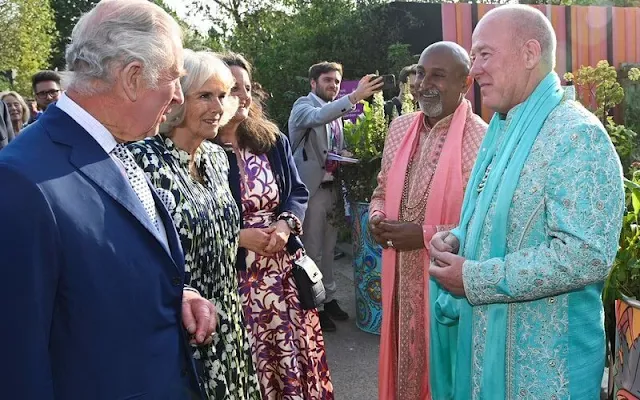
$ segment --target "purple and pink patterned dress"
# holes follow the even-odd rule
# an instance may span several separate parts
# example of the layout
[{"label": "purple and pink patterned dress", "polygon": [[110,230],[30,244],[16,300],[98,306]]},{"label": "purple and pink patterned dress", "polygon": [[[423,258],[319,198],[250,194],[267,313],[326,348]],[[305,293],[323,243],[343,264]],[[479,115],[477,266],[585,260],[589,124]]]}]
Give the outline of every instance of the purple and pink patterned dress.
[{"label": "purple and pink patterned dress", "polygon": [[[325,355],[324,342],[317,310],[303,310],[300,305],[296,286],[292,273],[292,257],[284,250],[275,255],[267,257],[248,251],[246,260],[247,270],[239,273],[239,284],[247,329],[250,337],[254,361],[257,371],[264,400],[333,400],[333,388]],[[275,220],[280,200],[278,187],[266,154],[256,155],[247,150],[240,150],[237,155],[241,174],[242,217],[244,228],[262,228],[270,226]]]}]

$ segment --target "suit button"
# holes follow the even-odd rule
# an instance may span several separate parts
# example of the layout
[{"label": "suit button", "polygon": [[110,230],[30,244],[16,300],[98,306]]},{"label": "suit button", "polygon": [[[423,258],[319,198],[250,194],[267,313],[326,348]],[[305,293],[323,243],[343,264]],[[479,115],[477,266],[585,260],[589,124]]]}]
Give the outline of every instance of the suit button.
[{"label": "suit button", "polygon": [[323,153],[326,154],[327,154],[327,150],[324,150]]},{"label": "suit button", "polygon": [[179,277],[176,277],[172,278],[172,283],[174,286],[178,286],[181,285],[181,279]]},{"label": "suit button", "polygon": [[326,168],[323,166],[320,168],[323,170]]}]

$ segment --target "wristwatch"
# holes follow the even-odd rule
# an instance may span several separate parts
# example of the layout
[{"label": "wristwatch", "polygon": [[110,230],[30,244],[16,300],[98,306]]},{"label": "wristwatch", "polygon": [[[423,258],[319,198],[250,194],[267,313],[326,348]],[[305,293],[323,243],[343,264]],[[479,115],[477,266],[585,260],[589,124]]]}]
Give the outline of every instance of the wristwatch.
[{"label": "wristwatch", "polygon": [[296,222],[294,218],[290,216],[284,216],[279,219],[285,221],[287,225],[292,232],[295,230],[296,226]]}]

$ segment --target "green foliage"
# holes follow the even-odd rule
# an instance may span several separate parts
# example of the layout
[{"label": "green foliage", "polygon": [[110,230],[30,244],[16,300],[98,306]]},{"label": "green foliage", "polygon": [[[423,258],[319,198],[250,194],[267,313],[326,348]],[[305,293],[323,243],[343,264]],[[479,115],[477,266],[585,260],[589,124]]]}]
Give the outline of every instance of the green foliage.
[{"label": "green foliage", "polygon": [[[406,46],[399,44],[399,28],[387,23],[386,5],[370,1],[354,2],[350,0],[303,0],[287,2],[286,6],[278,5],[258,7],[254,10],[241,13],[242,24],[235,24],[232,35],[220,35],[216,37],[228,49],[242,53],[253,63],[255,68],[254,79],[271,93],[267,106],[270,115],[282,128],[288,119],[293,102],[299,97],[309,92],[310,88],[307,78],[308,69],[312,64],[322,61],[336,61],[342,63],[344,68],[343,80],[360,79],[363,75],[374,72],[398,74],[399,70],[391,70],[390,64],[403,62],[410,57]],[[395,55],[389,56],[389,47],[395,44]],[[419,23],[408,16],[407,23]]]},{"label": "green foliage", "polygon": [[402,111],[403,115],[411,113],[417,111],[417,108],[414,100],[415,100],[411,94],[409,82],[403,84],[403,90],[404,96],[402,100]]},{"label": "green foliage", "polygon": [[[387,122],[384,115],[384,99],[382,93],[378,92],[374,95],[371,103],[364,102],[363,113],[354,123],[347,121],[344,126],[344,137],[346,149],[360,162],[353,164],[342,164],[335,176],[335,182],[342,185],[347,201],[352,204],[359,202],[369,202],[372,194],[377,185],[377,176],[381,168],[382,154],[387,132]],[[351,229],[346,226],[344,198],[339,195],[334,215],[332,215],[332,221],[341,231]]]},{"label": "green foliage", "polygon": [[344,136],[346,148],[352,153],[354,158],[361,161],[356,164],[346,164],[341,167],[340,176],[344,183],[346,190],[346,195],[349,202],[368,202],[372,193],[376,186],[376,179],[380,168],[383,148],[387,132],[387,123],[384,116],[384,100],[381,92],[374,94],[371,105],[365,101],[363,115],[357,119],[355,123],[347,121],[344,127]]},{"label": "green foliage", "polygon": [[82,15],[92,9],[100,0],[49,0],[54,11],[55,20],[55,24],[58,34],[53,45],[50,62],[52,68],[65,69],[65,52],[66,48],[69,43],[72,31],[74,27]]},{"label": "green foliage", "polygon": [[628,73],[628,78],[633,81],[637,81],[640,80],[640,69],[639,69],[635,67],[633,68],[631,68]]},{"label": "green foliage", "polygon": [[[410,90],[410,86],[408,82],[404,83],[401,83],[402,91],[403,95],[401,97],[401,110],[403,115],[415,112],[417,108]],[[399,116],[398,112],[395,106],[391,108],[391,115],[387,117],[387,121],[389,125],[392,121]]]},{"label": "green foliage", "polygon": [[[31,95],[31,76],[39,70],[47,67],[52,41],[55,37],[55,32],[52,11],[48,1],[32,0],[5,0],[0,2],[0,23],[3,27],[3,33],[0,37],[0,71],[16,69],[17,76],[14,88],[19,92],[26,95]],[[8,89],[8,82],[0,83],[0,89]]]},{"label": "green foliage", "polygon": [[[53,68],[65,69],[65,54],[66,48],[70,41],[71,34],[73,29],[82,15],[92,9],[100,0],[49,0],[55,13],[55,22],[56,28],[59,33],[53,45],[50,63]],[[186,23],[178,17],[178,15],[161,0],[151,0],[152,2],[161,7],[177,20],[179,24],[183,29],[183,41],[184,47],[196,50],[216,49],[216,47],[210,39],[204,37],[194,30]]]},{"label": "green foliage", "polygon": [[640,216],[640,171],[635,170],[631,179],[625,179],[626,201],[626,208],[623,220],[623,226],[619,242],[619,249],[606,286],[605,296],[608,300],[619,298],[619,294],[621,293],[629,297],[640,299],[640,230],[638,225]]},{"label": "green foliage", "polygon": [[[637,67],[629,68],[629,66],[623,64],[622,71],[628,71],[629,80],[621,80],[625,91],[624,110],[624,124],[630,129],[635,132],[640,132],[640,83],[638,82],[640,79],[640,71]],[[632,146],[632,150],[628,160],[624,160],[624,165],[628,165],[635,161],[640,161],[640,135],[636,135]]]},{"label": "green foliage", "polygon": [[[640,232],[638,228],[638,218],[640,214],[640,163],[631,163],[635,149],[635,143],[636,133],[623,125],[616,124],[608,114],[608,108],[604,108],[601,104],[605,104],[612,107],[620,103],[624,97],[624,91],[621,86],[618,90],[617,74],[613,75],[608,65],[600,61],[601,75],[591,69],[581,77],[589,77],[581,83],[588,85],[596,82],[605,86],[605,90],[595,92],[597,107],[606,119],[605,127],[622,161],[623,166],[630,165],[630,179],[624,179],[626,205],[623,218],[618,251],[611,270],[603,288],[603,302],[605,313],[605,329],[610,346],[613,350],[615,344],[615,300],[621,298],[622,294],[629,297],[640,299]],[[640,70],[633,68],[627,72],[628,80],[635,81],[640,80]],[[623,92],[620,96],[619,91]]]},{"label": "green foliage", "polygon": [[630,129],[637,131],[640,129],[640,85],[636,84],[631,84],[626,88],[625,93],[625,107],[624,111],[625,123]]},{"label": "green foliage", "polygon": [[[565,80],[574,82],[588,95],[578,97],[586,107],[591,109],[603,122],[621,160],[627,160],[634,150],[636,133],[623,125],[616,124],[609,114],[609,110],[619,104],[624,98],[624,90],[618,82],[617,71],[604,60],[599,62],[595,68],[589,66],[581,68],[574,74],[569,73],[565,75]],[[640,174],[632,164],[631,175],[631,180],[625,179],[627,203],[620,240],[620,249],[618,253],[605,290],[605,296],[616,296],[621,288],[628,295],[640,297],[640,270],[637,263],[640,259],[640,246],[638,246],[638,233],[637,224],[640,211]],[[640,70],[633,68],[627,73],[628,79],[634,81],[640,79]]]},{"label": "green foliage", "polygon": [[[608,112],[622,102],[625,96],[624,90],[618,81],[618,75],[616,69],[608,64],[607,60],[600,60],[595,67],[583,66],[575,73],[565,73],[565,80],[575,83],[578,88],[577,93],[578,99],[600,119],[607,131],[613,143],[626,171],[633,160],[636,149],[636,132],[632,129],[623,125],[616,124]],[[634,81],[640,79],[640,70],[633,68],[628,73],[628,79]]]},{"label": "green foliage", "polygon": [[215,46],[215,42],[208,38],[203,37],[200,33],[193,29],[183,20],[177,15],[175,11],[168,7],[163,0],[152,0],[152,2],[164,9],[164,10],[176,20],[182,29],[183,35],[183,47],[197,51],[204,50],[217,50],[220,46]]},{"label": "green foliage", "polygon": [[418,61],[416,56],[410,54],[410,46],[407,44],[398,43],[394,43],[388,47],[388,53],[389,69],[397,78],[402,68],[414,64]]},{"label": "green foliage", "polygon": [[623,125],[616,124],[611,116],[607,116],[607,123],[605,127],[614,145],[619,156],[623,160],[627,160],[632,154],[635,148],[635,140],[637,133]]},{"label": "green foliage", "polygon": [[640,163],[633,163],[632,168],[631,179],[625,179],[626,206],[623,218],[622,229],[619,240],[619,248],[614,263],[605,283],[603,291],[603,301],[605,312],[605,329],[612,350],[615,345],[615,300],[619,299],[624,295],[631,298],[640,299],[640,231],[639,227],[640,207]]},{"label": "green foliage", "polygon": [[573,81],[581,90],[577,90],[578,99],[598,117],[605,126],[609,110],[619,104],[624,98],[624,90],[617,80],[617,70],[612,66],[610,66],[606,60],[602,60],[597,63],[596,67],[586,66],[581,67],[575,74],[569,73],[565,74],[566,81]]}]

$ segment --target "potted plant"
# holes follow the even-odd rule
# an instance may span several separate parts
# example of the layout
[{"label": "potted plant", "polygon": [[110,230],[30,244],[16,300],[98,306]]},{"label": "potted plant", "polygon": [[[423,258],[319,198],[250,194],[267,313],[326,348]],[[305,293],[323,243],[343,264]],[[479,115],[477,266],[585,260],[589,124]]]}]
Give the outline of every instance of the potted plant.
[{"label": "potted plant", "polygon": [[[368,228],[369,212],[369,203],[373,192],[377,185],[377,177],[381,167],[382,155],[388,126],[384,113],[384,99],[382,93],[378,92],[373,97],[371,103],[364,102],[363,112],[354,122],[346,121],[344,127],[344,138],[346,147],[359,162],[352,164],[343,164],[339,170],[337,181],[341,183],[344,195],[338,201],[335,221],[339,226],[350,229],[353,243],[353,256],[354,276],[356,284],[356,324],[361,330],[379,335],[381,323],[381,257],[382,249],[373,239]],[[406,96],[403,105],[403,112],[413,112],[413,106],[411,96]],[[410,93],[407,86],[405,93]]]}]

